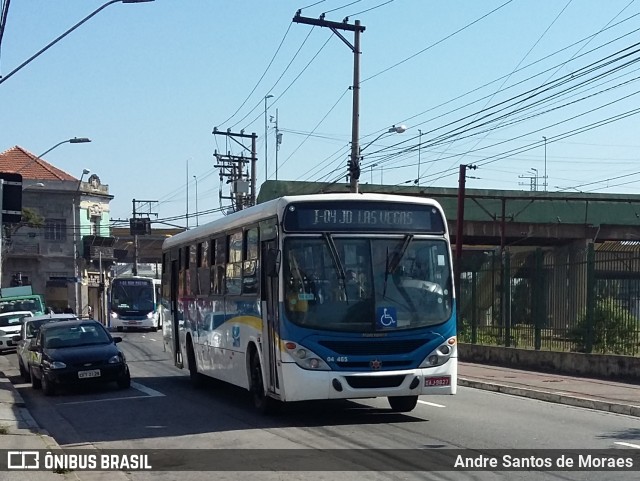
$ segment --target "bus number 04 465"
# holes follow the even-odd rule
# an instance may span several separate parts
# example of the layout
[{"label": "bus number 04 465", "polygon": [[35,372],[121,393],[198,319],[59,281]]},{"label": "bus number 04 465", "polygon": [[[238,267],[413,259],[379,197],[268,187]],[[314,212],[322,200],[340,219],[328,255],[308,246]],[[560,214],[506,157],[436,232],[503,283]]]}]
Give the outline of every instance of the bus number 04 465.
[{"label": "bus number 04 465", "polygon": [[326,358],[327,363],[328,362],[348,362],[348,357],[344,356],[332,357],[334,356],[330,356]]}]

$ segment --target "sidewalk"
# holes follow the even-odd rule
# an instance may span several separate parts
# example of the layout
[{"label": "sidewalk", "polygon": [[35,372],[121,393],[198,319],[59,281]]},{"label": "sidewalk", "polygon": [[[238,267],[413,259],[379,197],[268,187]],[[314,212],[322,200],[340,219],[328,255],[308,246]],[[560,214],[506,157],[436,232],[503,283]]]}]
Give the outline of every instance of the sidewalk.
[{"label": "sidewalk", "polygon": [[[60,449],[59,445],[47,432],[38,425],[25,406],[25,402],[8,377],[19,377],[19,371],[10,365],[7,356],[15,356],[14,352],[0,355],[0,450],[45,450]],[[8,481],[48,481],[52,480],[63,481],[127,481],[128,479],[123,472],[87,471],[68,471],[60,474],[46,471],[7,471],[0,474],[0,479]],[[2,459],[0,465],[6,465],[6,460]]]},{"label": "sidewalk", "polygon": [[551,374],[494,366],[459,362],[458,373],[458,385],[487,390],[551,402],[640,417],[640,384],[628,383],[571,376],[559,374]]}]

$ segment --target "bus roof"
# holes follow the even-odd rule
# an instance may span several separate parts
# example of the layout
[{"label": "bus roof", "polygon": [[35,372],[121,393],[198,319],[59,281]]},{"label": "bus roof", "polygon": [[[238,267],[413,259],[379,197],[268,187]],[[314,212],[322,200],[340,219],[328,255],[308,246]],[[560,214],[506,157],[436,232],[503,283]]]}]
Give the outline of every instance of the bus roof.
[{"label": "bus roof", "polygon": [[287,205],[293,202],[326,201],[342,201],[346,200],[411,203],[437,207],[442,214],[442,208],[436,200],[429,198],[411,196],[373,193],[328,193],[326,194],[313,194],[293,196],[285,196],[256,205],[173,236],[165,240],[162,247],[163,251],[184,243],[189,243],[208,238],[211,234],[239,227],[266,219],[282,212]]}]

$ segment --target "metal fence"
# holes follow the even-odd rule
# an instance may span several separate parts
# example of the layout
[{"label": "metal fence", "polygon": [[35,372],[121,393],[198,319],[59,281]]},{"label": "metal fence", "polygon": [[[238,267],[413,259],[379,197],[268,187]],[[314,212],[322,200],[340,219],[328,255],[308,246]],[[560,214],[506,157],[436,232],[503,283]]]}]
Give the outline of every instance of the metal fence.
[{"label": "metal fence", "polygon": [[463,257],[459,301],[459,337],[462,342],[551,351],[586,352],[640,356],[640,246],[626,246],[615,242],[616,249],[608,243],[595,249],[593,244],[582,247],[571,246],[523,250],[518,252],[504,250],[502,255],[496,251],[465,252]]}]

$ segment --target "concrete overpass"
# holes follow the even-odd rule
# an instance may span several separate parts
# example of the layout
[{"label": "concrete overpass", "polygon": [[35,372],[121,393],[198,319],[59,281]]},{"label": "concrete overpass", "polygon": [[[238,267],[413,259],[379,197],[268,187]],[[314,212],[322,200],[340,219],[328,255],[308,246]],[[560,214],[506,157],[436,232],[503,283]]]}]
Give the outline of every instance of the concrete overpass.
[{"label": "concrete overpass", "polygon": [[[630,240],[640,240],[640,195],[571,193],[563,192],[541,192],[475,189],[466,189],[464,220],[464,243],[469,246],[506,246],[511,245],[532,246],[564,245],[579,240],[590,240],[596,242]],[[443,207],[448,220],[452,242],[455,242],[457,218],[458,188],[430,188],[414,186],[395,186],[360,184],[360,191],[403,195],[431,197],[439,201]],[[348,192],[348,186],[344,184],[288,181],[268,181],[263,184],[258,197],[258,203],[284,195],[296,195],[323,192]]]},{"label": "concrete overpass", "polygon": [[[466,189],[464,221],[464,245],[470,247],[476,246],[485,248],[511,246],[560,246],[591,241],[598,243],[607,241],[640,240],[640,195],[571,193],[563,192],[538,192],[480,189]],[[430,197],[438,200],[444,208],[448,221],[452,242],[455,244],[458,188],[430,188],[414,186],[396,186],[361,184],[359,191]],[[283,181],[267,181],[262,185],[258,199],[259,203],[285,195],[296,195],[325,192],[348,192],[348,185],[311,182]],[[167,238],[185,230],[180,228],[166,229],[152,228],[151,235],[138,237],[138,263],[160,263],[162,242]],[[112,234],[116,239],[115,249],[120,263],[133,263],[133,239],[128,228],[112,228]]]}]

